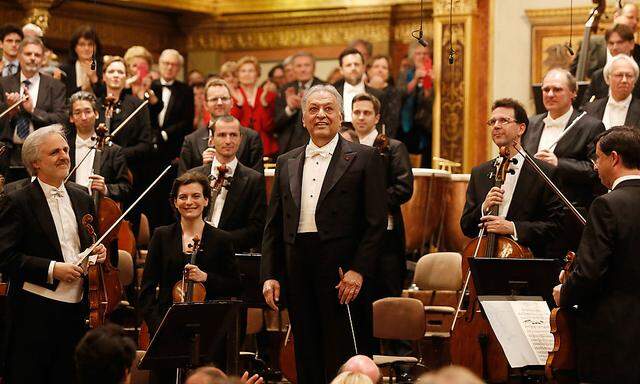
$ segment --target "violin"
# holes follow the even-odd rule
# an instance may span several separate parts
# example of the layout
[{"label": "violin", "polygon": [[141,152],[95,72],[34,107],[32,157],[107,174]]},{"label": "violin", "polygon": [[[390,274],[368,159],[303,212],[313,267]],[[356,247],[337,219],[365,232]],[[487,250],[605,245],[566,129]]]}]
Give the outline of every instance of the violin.
[{"label": "violin", "polygon": [[[534,254],[528,249],[507,236],[498,235],[494,233],[484,233],[484,227],[478,237],[469,242],[463,251],[462,268],[466,276],[465,284],[461,295],[451,331],[451,353],[452,363],[468,367],[486,381],[493,382],[506,382],[508,378],[508,362],[501,347],[486,318],[480,315],[477,297],[473,284],[470,280],[469,258],[473,257],[504,258],[532,258]],[[501,188],[508,174],[515,173],[508,168],[514,161],[510,156],[509,147],[500,147],[500,157],[496,160],[495,181],[494,186]],[[462,312],[460,310],[467,291],[469,292],[467,309],[457,328],[455,328],[456,321]],[[489,209],[488,215],[498,215],[500,206],[494,206]]]},{"label": "violin", "polygon": [[212,175],[209,175],[209,179],[211,184],[211,191],[209,213],[208,211],[206,222],[212,222],[213,218],[215,202],[218,196],[222,190],[222,188],[229,188],[232,178],[225,175],[229,168],[225,165],[220,165],[218,168],[218,176],[217,178]]},{"label": "violin", "polygon": [[[188,278],[186,267],[183,271],[182,279],[175,283],[172,291],[173,303],[184,303],[201,302],[205,301],[206,295],[206,289],[203,283],[194,281]],[[195,236],[193,239],[193,244],[188,244],[191,249],[190,265],[196,265],[196,259],[201,246],[201,241],[199,237]]]},{"label": "violin", "polygon": [[[550,316],[550,326],[551,332],[554,336],[554,347],[549,353],[545,366],[545,375],[550,382],[555,383],[577,383],[578,381],[574,374],[576,370],[575,345],[573,329],[575,329],[575,320],[576,314],[574,308],[563,308],[560,307],[552,309]],[[565,276],[569,275],[573,269],[575,258],[575,252],[569,252],[565,258],[566,262],[564,266]]]}]

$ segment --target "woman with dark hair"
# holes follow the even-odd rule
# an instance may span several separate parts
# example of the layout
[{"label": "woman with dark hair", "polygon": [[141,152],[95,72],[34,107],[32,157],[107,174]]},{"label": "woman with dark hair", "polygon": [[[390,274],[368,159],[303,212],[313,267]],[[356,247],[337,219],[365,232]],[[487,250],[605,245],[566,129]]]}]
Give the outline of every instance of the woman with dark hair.
[{"label": "woman with dark hair", "polygon": [[61,70],[67,75],[64,81],[67,91],[67,98],[78,91],[85,91],[93,93],[98,97],[103,96],[105,89],[100,75],[102,72],[102,59],[103,55],[100,40],[94,28],[88,25],[83,25],[76,29],[71,37],[69,49],[69,61],[61,66]]},{"label": "woman with dark hair", "polygon": [[[229,234],[206,223],[204,217],[209,207],[211,189],[207,176],[197,172],[186,172],[174,181],[171,191],[170,198],[178,214],[179,219],[176,223],[156,228],[151,239],[145,264],[139,301],[144,318],[149,328],[151,336],[155,333],[163,317],[172,304],[172,289],[175,283],[182,279],[184,270],[188,279],[205,284],[207,300],[239,296],[242,288],[240,277],[235,263],[233,245]],[[191,246],[196,235],[201,241],[195,264],[190,264]],[[171,372],[167,370],[162,372],[154,372],[155,382],[171,382]]]}]

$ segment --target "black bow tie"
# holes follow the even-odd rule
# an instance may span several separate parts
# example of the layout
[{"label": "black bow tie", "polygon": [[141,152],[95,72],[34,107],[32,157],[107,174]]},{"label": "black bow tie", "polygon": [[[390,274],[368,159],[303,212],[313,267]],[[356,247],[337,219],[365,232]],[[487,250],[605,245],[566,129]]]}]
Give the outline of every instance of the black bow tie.
[{"label": "black bow tie", "polygon": [[161,84],[163,88],[164,87],[169,88],[169,89],[173,89],[174,87],[174,83],[170,84]]}]

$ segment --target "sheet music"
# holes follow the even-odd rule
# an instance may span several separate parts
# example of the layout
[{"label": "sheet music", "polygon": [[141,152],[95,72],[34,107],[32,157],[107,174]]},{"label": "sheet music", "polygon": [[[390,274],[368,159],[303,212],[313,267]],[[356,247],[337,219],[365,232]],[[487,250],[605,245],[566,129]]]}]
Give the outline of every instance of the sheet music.
[{"label": "sheet music", "polygon": [[544,365],[549,351],[553,348],[554,339],[550,331],[549,317],[550,312],[545,301],[483,300],[482,305],[483,309],[511,367],[516,368],[527,366]]}]

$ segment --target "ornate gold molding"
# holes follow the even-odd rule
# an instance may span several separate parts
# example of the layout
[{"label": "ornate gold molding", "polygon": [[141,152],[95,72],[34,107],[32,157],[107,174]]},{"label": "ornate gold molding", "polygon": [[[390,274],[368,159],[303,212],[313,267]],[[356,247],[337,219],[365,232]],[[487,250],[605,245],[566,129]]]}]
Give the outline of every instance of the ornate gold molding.
[{"label": "ornate gold molding", "polygon": [[[537,9],[529,10],[525,10],[525,13],[531,24],[534,27],[538,26],[551,25],[555,26],[568,25],[573,21],[573,25],[583,25],[586,21],[593,7],[573,7],[573,19],[571,16],[571,8]],[[616,9],[616,6],[608,6],[605,11],[604,15],[601,19],[601,23],[608,23],[612,22],[612,16]]]},{"label": "ornate gold molding", "polygon": [[[433,12],[434,16],[442,16],[450,14],[450,7],[453,6],[452,13],[458,15],[465,15],[475,13],[477,10],[477,0],[434,0],[433,5]],[[453,3],[451,6],[451,1]]]}]

